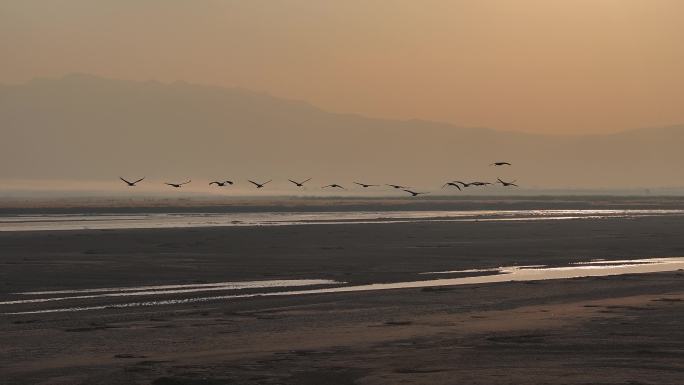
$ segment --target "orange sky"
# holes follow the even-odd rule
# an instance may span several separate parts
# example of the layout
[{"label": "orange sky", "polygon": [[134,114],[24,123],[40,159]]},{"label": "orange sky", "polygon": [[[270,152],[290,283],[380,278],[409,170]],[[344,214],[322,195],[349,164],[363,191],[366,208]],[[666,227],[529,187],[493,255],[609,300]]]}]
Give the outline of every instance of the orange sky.
[{"label": "orange sky", "polygon": [[7,0],[0,3],[0,83],[19,83],[31,78],[81,72],[126,79],[197,82],[262,90],[278,96],[302,99],[328,110],[402,119],[415,118],[445,121],[460,125],[552,133],[594,133],[684,123],[684,1],[676,0],[320,0],[196,0],[101,0]]}]

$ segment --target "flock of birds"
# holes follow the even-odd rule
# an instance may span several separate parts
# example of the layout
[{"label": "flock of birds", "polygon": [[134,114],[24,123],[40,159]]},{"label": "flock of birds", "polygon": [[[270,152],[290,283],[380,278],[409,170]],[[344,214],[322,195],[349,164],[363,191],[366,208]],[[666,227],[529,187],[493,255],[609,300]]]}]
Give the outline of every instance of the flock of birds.
[{"label": "flock of birds", "polygon": [[[465,188],[473,186],[486,186],[498,183],[505,187],[518,187],[515,180],[507,182],[497,177],[496,183],[484,182],[480,181],[466,182],[456,180],[445,183],[441,188],[453,187],[461,191]],[[414,197],[426,194],[430,192],[418,192],[411,190],[409,186],[390,184],[385,185],[403,191]],[[217,180],[209,183],[210,186],[215,185],[218,187],[224,187],[227,185],[233,185],[236,183],[231,180]],[[132,181],[120,177],[118,178],[130,187],[135,187],[138,183],[143,181],[145,177]],[[311,181],[312,177],[301,181],[289,179],[287,180],[297,187],[304,187],[307,182]],[[175,188],[180,188],[185,185],[191,183],[191,179],[181,183],[164,182],[165,185]],[[273,181],[269,180],[262,183],[248,179],[248,181],[258,189],[264,188],[266,184]],[[377,184],[370,184],[358,182],[352,182],[363,188],[379,187],[384,185]],[[334,183],[320,187],[322,188],[340,189],[347,190],[340,184]],[[512,164],[508,162],[494,162],[489,166],[511,166]]]}]

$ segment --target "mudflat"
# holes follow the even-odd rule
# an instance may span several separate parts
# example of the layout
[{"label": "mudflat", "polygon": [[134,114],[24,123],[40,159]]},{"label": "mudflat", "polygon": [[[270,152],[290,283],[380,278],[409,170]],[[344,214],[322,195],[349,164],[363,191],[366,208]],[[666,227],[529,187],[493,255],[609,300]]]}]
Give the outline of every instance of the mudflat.
[{"label": "mudflat", "polygon": [[[192,292],[165,294],[163,287],[205,288],[216,283],[325,279],[336,283],[314,283],[306,288],[412,281],[435,278],[421,273],[458,270],[449,277],[480,274],[469,270],[528,265],[561,266],[596,259],[614,260],[684,256],[684,215],[497,222],[422,222],[197,228],[0,232],[0,384],[461,384],[559,383],[564,384],[680,384],[684,375],[684,272],[677,270],[657,273],[343,293],[214,298],[198,302],[184,301],[206,293]],[[224,291],[231,295],[296,289],[274,287],[257,289],[251,287]],[[26,298],[59,298],[80,297],[42,302],[11,303]],[[105,288],[129,288],[128,294],[142,292],[133,299]],[[82,311],[82,307],[104,304],[102,308]],[[105,306],[123,305],[135,300],[138,306]],[[169,297],[180,301],[157,303]],[[33,313],[57,308],[65,311]]]}]

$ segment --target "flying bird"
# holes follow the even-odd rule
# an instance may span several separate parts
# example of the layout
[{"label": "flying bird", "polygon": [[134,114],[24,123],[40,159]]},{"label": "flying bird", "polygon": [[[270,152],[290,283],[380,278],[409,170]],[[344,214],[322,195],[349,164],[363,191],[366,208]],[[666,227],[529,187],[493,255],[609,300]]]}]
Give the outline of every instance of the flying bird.
[{"label": "flying bird", "polygon": [[402,190],[412,195],[412,197],[415,197],[419,195],[428,194],[428,192],[415,192],[410,190],[404,189]]},{"label": "flying bird", "polygon": [[471,182],[470,185],[479,186],[483,186],[490,185],[493,183],[486,182],[474,181],[476,182]]},{"label": "flying bird", "polygon": [[180,188],[182,186],[191,182],[191,180],[188,180],[188,181],[181,183],[164,183],[167,185],[176,188]]},{"label": "flying bird", "polygon": [[247,180],[251,183],[255,185],[257,189],[263,188],[266,184],[272,181],[272,180],[267,181],[263,183],[258,183],[254,181],[250,180]]},{"label": "flying bird", "polygon": [[227,180],[225,181],[214,181],[208,184],[211,185],[216,184],[218,188],[219,187],[224,187],[226,184],[233,185],[233,181]]},{"label": "flying bird", "polygon": [[397,189],[405,189],[410,187],[408,186],[404,186],[398,185],[388,184],[386,185],[394,188]]},{"label": "flying bird", "polygon": [[368,184],[357,182],[352,182],[355,184],[363,187],[364,188],[372,187],[376,187],[380,185]]},{"label": "flying bird", "polygon": [[500,183],[505,187],[512,186],[519,187],[516,183],[515,185],[516,180],[514,180],[511,182],[507,182],[500,180],[502,179],[497,179],[499,183]]},{"label": "flying bird", "polygon": [[311,180],[313,178],[309,178],[301,182],[297,182],[291,179],[288,179],[290,182],[294,184],[298,187],[303,187],[305,183]]},{"label": "flying bird", "polygon": [[462,191],[461,187],[459,186],[457,182],[447,182],[441,187],[444,188],[448,186],[452,186],[455,187],[460,191]]},{"label": "flying bird", "polygon": [[338,188],[347,190],[344,187],[338,184],[332,184],[324,186],[321,188]]},{"label": "flying bird", "polygon": [[146,178],[144,177],[139,179],[133,182],[131,182],[121,177],[119,178],[124,182],[130,187],[135,187],[138,182],[140,182]]},{"label": "flying bird", "polygon": [[489,165],[492,166],[505,166],[503,165],[511,166],[511,163],[507,162],[495,162]]}]

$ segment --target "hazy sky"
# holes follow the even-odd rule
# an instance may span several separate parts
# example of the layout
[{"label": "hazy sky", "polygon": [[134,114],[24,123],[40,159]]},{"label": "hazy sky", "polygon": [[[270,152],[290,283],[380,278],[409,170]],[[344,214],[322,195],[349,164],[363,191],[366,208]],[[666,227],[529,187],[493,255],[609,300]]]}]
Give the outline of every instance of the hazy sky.
[{"label": "hazy sky", "polygon": [[19,83],[31,78],[81,72],[126,79],[197,82],[262,90],[280,96],[305,100],[328,110],[394,118],[417,118],[446,121],[460,125],[554,133],[617,131],[632,128],[684,123],[684,1],[678,0],[220,0],[2,0],[0,8],[0,83]]}]

